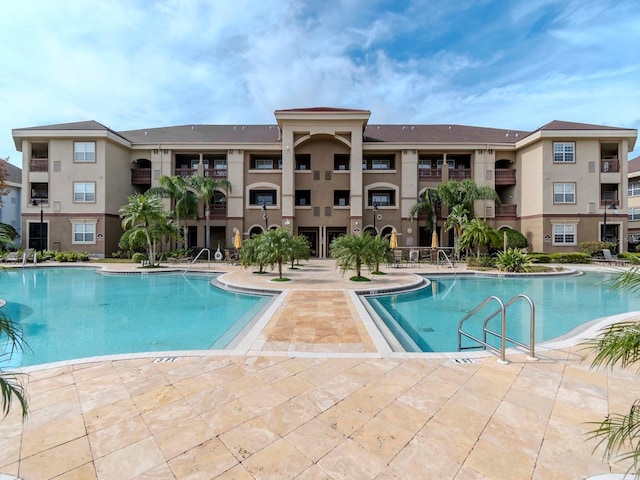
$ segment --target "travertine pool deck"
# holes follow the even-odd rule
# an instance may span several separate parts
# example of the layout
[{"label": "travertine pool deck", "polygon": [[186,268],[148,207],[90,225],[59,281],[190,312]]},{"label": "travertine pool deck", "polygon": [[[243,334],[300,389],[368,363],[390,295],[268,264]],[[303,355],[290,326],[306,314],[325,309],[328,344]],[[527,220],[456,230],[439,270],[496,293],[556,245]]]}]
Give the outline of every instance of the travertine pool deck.
[{"label": "travertine pool deck", "polygon": [[[227,351],[118,357],[28,369],[29,417],[23,424],[16,408],[0,424],[0,474],[30,479],[413,479],[580,479],[609,472],[623,472],[625,465],[608,465],[584,434],[591,428],[586,422],[599,420],[610,411],[627,412],[640,390],[635,370],[591,371],[582,351],[570,341],[537,353],[539,361],[531,361],[523,354],[510,354],[508,366],[499,364],[494,356],[455,358],[385,353],[352,294],[354,284],[339,272],[331,260],[315,260],[298,270],[284,270],[291,282],[274,284],[274,272],[259,276],[238,266],[212,264],[212,270],[229,272],[220,279],[227,284],[284,290],[244,342]],[[418,268],[385,268],[386,273],[360,289],[387,289],[416,282],[415,273],[449,270],[422,265]],[[120,269],[130,267],[110,264],[105,268]]]}]

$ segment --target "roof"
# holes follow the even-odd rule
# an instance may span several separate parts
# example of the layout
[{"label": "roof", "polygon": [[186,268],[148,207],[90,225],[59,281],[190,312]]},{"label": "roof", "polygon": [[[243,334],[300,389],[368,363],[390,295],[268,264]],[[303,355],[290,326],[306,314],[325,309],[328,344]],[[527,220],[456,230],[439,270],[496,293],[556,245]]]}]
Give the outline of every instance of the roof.
[{"label": "roof", "polygon": [[438,125],[368,125],[364,131],[364,142],[416,143],[513,143],[530,134],[526,131],[500,129],[448,124]]},{"label": "roof", "polygon": [[626,129],[618,127],[607,126],[591,124],[571,122],[565,121],[554,120],[536,130],[634,130],[632,129]]},{"label": "roof", "polygon": [[25,131],[92,131],[90,130],[99,131],[106,131],[123,138],[121,134],[114,130],[94,120],[87,121],[83,121],[49,125],[29,127],[19,128],[13,129],[14,138],[18,132]]},{"label": "roof", "polygon": [[632,173],[640,171],[640,156],[638,156],[628,161],[628,173]]},{"label": "roof", "polygon": [[348,113],[370,113],[370,110],[358,109],[339,108],[333,107],[310,107],[308,108],[280,109],[275,112],[314,112],[341,113],[339,112]]},{"label": "roof", "polygon": [[180,126],[166,127],[124,131],[119,133],[133,143],[251,143],[277,143],[280,139],[280,131],[276,125],[184,125]]},{"label": "roof", "polygon": [[6,167],[7,175],[5,181],[18,184],[22,184],[22,169],[6,161]]}]

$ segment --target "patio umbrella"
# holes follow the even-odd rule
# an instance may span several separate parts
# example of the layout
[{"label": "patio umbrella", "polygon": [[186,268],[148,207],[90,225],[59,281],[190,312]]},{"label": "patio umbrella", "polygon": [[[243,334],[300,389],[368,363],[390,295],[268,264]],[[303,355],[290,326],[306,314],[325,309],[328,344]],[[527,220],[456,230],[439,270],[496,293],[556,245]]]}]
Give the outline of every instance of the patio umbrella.
[{"label": "patio umbrella", "polygon": [[434,248],[438,248],[439,245],[437,233],[434,231],[432,235],[432,242],[431,247]]},{"label": "patio umbrella", "polygon": [[234,239],[234,248],[239,249],[241,248],[242,242],[242,238],[239,230],[236,230],[235,236]]},{"label": "patio umbrella", "polygon": [[397,232],[395,228],[393,228],[391,233],[390,240],[390,248],[392,249],[396,249],[398,246],[397,236]]}]

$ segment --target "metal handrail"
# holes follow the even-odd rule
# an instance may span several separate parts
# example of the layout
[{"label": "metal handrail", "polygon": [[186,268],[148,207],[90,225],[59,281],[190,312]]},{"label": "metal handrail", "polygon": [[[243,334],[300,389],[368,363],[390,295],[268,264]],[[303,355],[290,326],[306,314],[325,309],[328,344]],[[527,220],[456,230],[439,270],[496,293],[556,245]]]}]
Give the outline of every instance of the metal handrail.
[{"label": "metal handrail", "polygon": [[[535,356],[535,306],[531,298],[524,294],[520,293],[511,298],[508,302],[504,303],[499,297],[495,296],[488,297],[462,319],[458,325],[458,351],[475,347],[462,347],[462,335],[475,341],[484,347],[500,353],[500,363],[509,363],[506,359],[506,343],[507,341],[521,347],[529,349],[529,360],[538,360]],[[506,309],[511,305],[521,299],[527,301],[530,307],[530,343],[526,344],[511,338],[506,335]],[[491,301],[497,301],[501,307],[486,317],[483,323],[483,339],[480,339],[469,333],[462,330],[463,324]],[[496,332],[487,327],[488,322],[500,313],[501,315],[501,332]],[[500,350],[487,342],[487,335],[491,335],[500,339]]]},{"label": "metal handrail", "polygon": [[444,250],[437,249],[436,260],[436,267],[439,268],[439,261],[440,253],[442,253],[452,270],[455,277],[456,273],[455,268],[453,264],[449,258]]},{"label": "metal handrail", "polygon": [[192,265],[199,259],[202,254],[206,251],[208,256],[208,266],[209,270],[211,267],[211,263],[210,265],[211,259],[211,253],[210,249],[206,248],[203,248],[187,267],[183,273],[183,276],[187,273]]}]

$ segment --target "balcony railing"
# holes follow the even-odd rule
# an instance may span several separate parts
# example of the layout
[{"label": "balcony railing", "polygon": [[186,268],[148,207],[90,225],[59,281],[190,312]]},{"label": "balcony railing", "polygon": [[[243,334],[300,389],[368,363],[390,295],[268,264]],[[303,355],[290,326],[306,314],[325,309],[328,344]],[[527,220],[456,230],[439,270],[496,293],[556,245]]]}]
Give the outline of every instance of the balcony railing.
[{"label": "balcony railing", "polygon": [[502,204],[496,206],[496,210],[495,217],[498,218],[507,219],[505,218],[515,219],[517,210],[517,204]]},{"label": "balcony railing", "polygon": [[131,168],[131,185],[151,185],[151,168]]},{"label": "balcony railing", "polygon": [[216,178],[226,178],[227,176],[227,169],[215,168],[211,169],[205,169],[204,171],[204,175],[205,177]]},{"label": "balcony railing", "polygon": [[178,176],[185,178],[193,175],[197,174],[197,168],[176,168],[175,171],[175,175]]},{"label": "balcony railing", "polygon": [[227,214],[227,208],[226,204],[212,204],[214,205],[210,205],[209,216],[212,220],[214,218],[218,219],[221,218],[226,218]]},{"label": "balcony railing", "polygon": [[495,185],[516,185],[516,169],[495,169]]},{"label": "balcony railing", "polygon": [[438,181],[438,182],[442,180],[442,169],[420,169],[420,167],[418,171],[420,180],[427,180]]},{"label": "balcony railing", "polygon": [[36,158],[31,158],[30,161],[30,171],[33,172],[48,172],[48,158],[45,158],[40,157]]},{"label": "balcony railing", "polygon": [[449,179],[454,180],[459,180],[470,179],[471,177],[471,169],[469,168],[459,168],[455,169],[451,168],[448,171],[448,173]]},{"label": "balcony railing", "polygon": [[601,173],[613,172],[616,173],[620,171],[620,161],[617,159],[601,159]]}]

